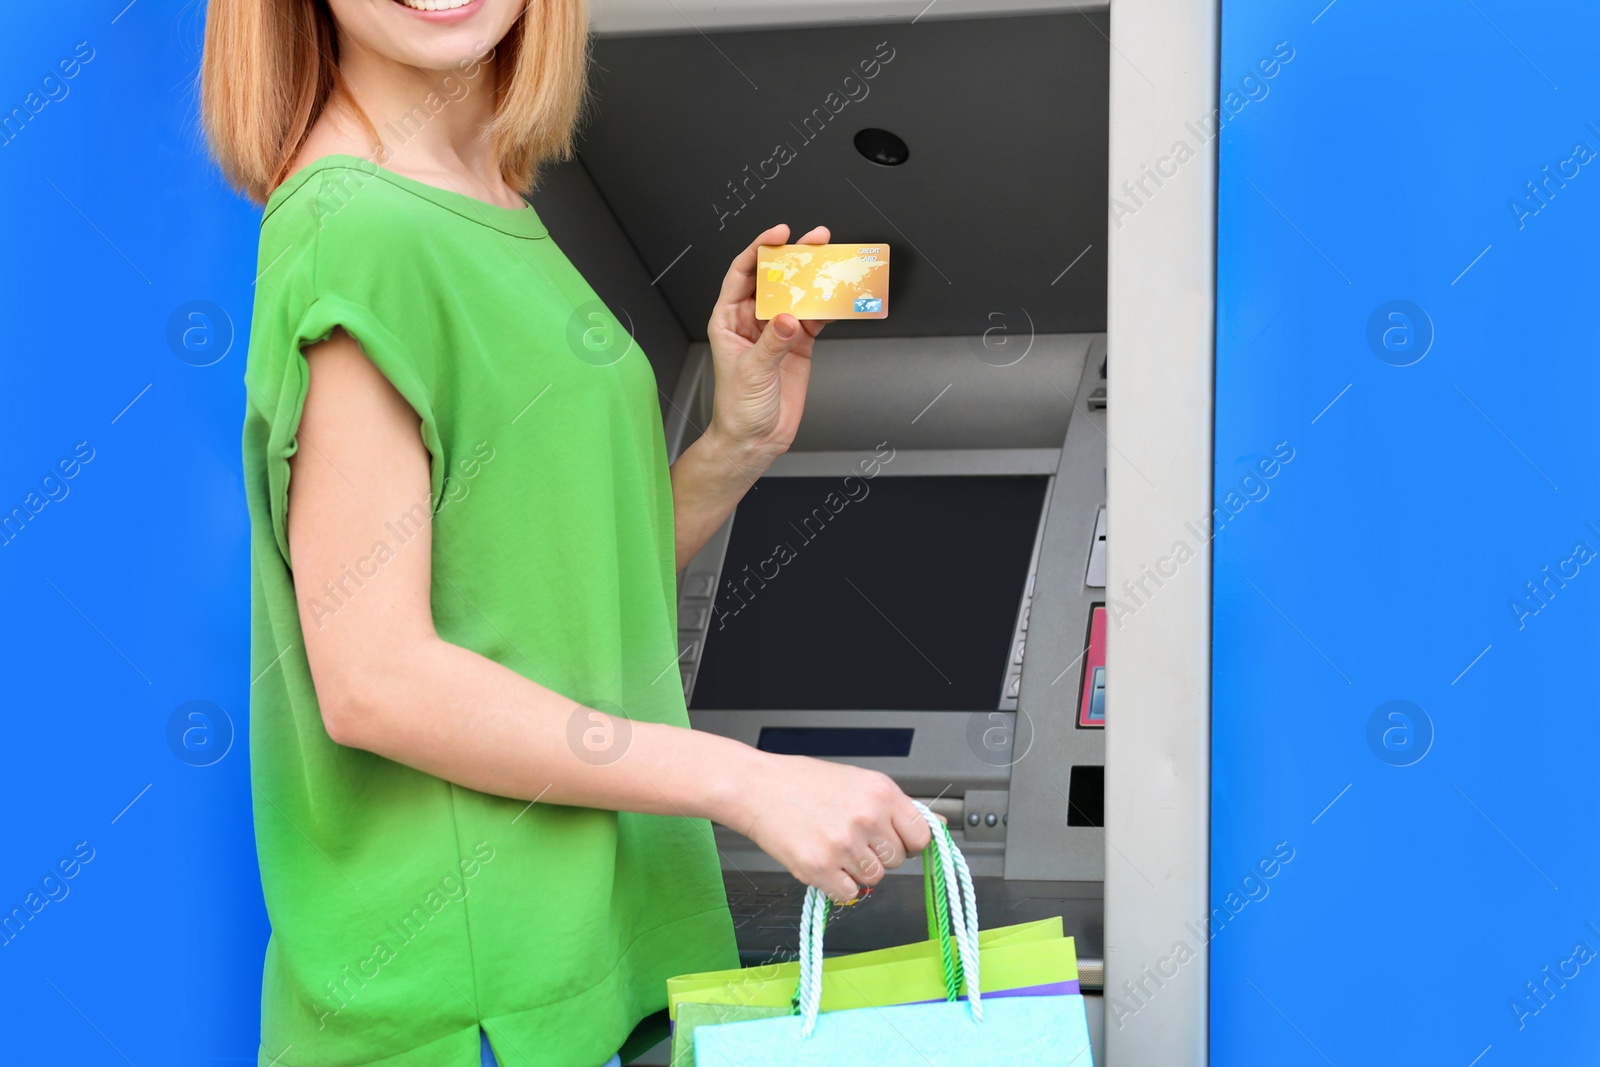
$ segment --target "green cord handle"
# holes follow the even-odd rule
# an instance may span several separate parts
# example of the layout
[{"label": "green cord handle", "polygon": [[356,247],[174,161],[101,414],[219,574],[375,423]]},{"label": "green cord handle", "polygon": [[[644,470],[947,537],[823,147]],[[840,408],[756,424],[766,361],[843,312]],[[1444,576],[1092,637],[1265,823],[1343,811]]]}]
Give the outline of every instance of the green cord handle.
[{"label": "green cord handle", "polygon": [[958,1000],[963,979],[961,961],[952,946],[952,929],[941,859],[939,834],[933,833],[923,855],[925,898],[928,910],[929,937],[939,945],[947,999],[952,1002]]}]

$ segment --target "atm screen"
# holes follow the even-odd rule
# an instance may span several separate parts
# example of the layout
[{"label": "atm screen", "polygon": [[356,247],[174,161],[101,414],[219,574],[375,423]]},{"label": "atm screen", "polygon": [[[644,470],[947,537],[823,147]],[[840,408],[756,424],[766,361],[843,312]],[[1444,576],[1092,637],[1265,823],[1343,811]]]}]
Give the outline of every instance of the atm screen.
[{"label": "atm screen", "polygon": [[999,705],[1048,482],[1045,476],[941,476],[769,477],[759,480],[737,507],[690,707],[704,710],[987,710]]}]

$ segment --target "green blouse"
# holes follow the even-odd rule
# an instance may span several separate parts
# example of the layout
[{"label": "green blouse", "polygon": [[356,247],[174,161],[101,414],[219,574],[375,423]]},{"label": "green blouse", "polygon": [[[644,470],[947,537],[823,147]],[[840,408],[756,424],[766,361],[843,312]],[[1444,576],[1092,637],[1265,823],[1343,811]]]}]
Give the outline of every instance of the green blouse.
[{"label": "green blouse", "polygon": [[[534,210],[502,208],[340,155],[320,158],[273,192],[262,220],[242,454],[251,525],[252,692],[250,734],[255,833],[271,933],[264,966],[260,1063],[288,1067],[477,1067],[480,1023],[505,1067],[595,1067],[617,1050],[640,1018],[665,1006],[668,976],[738,965],[711,826],[703,820],[601,811],[488,796],[330,739],[322,722],[302,640],[286,532],[287,484],[309,376],[302,350],[342,325],[420,416],[431,468],[432,503],[390,521],[387,536],[325,588],[311,610],[332,614],[426,523],[432,522],[432,612],[438,633],[586,706],[620,711],[632,720],[688,724],[678,672],[672,498],[654,376],[648,361],[552,240]],[[574,751],[585,751],[587,722],[573,720]]]}]

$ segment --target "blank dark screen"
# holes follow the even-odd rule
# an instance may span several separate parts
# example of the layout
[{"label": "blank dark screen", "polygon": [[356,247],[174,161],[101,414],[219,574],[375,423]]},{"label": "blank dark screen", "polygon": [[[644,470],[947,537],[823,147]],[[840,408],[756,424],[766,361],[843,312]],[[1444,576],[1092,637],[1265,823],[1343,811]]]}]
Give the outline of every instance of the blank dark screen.
[{"label": "blank dark screen", "polygon": [[697,709],[982,710],[998,707],[1046,488],[1043,476],[884,476],[866,478],[772,477],[759,480],[737,508],[691,706]]},{"label": "blank dark screen", "polygon": [[766,752],[824,757],[908,757],[915,737],[913,728],[834,727],[784,727],[764,726],[760,730],[756,747]]}]

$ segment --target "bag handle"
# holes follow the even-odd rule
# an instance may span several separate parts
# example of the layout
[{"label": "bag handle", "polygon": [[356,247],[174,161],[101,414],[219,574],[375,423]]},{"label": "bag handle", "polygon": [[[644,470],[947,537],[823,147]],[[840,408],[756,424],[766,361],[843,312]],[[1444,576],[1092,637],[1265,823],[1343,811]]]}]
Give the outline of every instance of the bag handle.
[{"label": "bag handle", "polygon": [[[912,801],[931,831],[930,843],[923,851],[925,895],[929,911],[930,936],[940,944],[948,1000],[957,1000],[964,977],[973,1021],[982,1021],[979,963],[977,908],[970,870],[944,822],[920,801]],[[802,1015],[802,1038],[812,1035],[820,1008],[823,938],[830,904],[826,895],[815,887],[806,888],[799,933],[799,984],[795,999],[795,1014]],[[952,957],[949,941],[953,936],[958,956]]]}]

